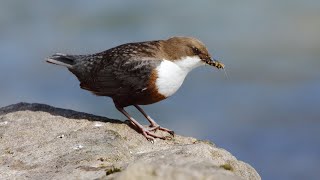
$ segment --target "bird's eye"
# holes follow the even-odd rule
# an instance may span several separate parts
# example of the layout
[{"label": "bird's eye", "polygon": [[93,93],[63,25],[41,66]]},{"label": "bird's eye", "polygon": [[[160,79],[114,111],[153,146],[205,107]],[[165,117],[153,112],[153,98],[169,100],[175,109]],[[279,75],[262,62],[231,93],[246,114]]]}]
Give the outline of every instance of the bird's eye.
[{"label": "bird's eye", "polygon": [[194,47],[192,47],[192,49],[195,55],[196,54],[198,54],[196,55],[201,54],[201,52],[198,48]]}]

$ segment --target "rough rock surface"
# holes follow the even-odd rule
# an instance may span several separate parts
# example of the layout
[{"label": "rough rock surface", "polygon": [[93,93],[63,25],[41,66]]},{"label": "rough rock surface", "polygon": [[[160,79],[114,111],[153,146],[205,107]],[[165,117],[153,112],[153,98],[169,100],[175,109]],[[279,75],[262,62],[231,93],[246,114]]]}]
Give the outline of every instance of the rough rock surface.
[{"label": "rough rock surface", "polygon": [[135,179],[139,180],[148,179],[230,179],[261,179],[257,172],[249,165],[237,159],[225,150],[217,147],[212,143],[191,138],[177,135],[171,140],[155,140],[154,144],[149,142],[132,128],[129,123],[74,111],[56,108],[47,105],[39,104],[21,103],[9,106],[0,109],[0,179]]}]

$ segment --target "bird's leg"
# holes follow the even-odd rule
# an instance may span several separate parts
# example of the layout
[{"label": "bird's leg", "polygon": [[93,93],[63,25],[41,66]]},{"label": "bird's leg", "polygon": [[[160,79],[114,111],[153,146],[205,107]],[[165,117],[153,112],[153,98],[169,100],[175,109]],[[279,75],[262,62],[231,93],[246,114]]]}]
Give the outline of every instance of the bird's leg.
[{"label": "bird's leg", "polygon": [[160,136],[153,134],[155,133],[149,132],[151,131],[146,129],[138,122],[125,111],[123,107],[120,107],[116,105],[116,108],[130,120],[136,127],[140,130],[144,137],[146,137],[148,141],[154,142],[154,138],[166,139],[168,138]]},{"label": "bird's leg", "polygon": [[171,129],[164,128],[157,124],[150,116],[146,114],[142,108],[137,105],[134,105],[145,117],[150,123],[150,129],[149,129],[150,131],[159,129],[160,130],[167,132],[173,136],[174,136],[174,131],[170,130]]}]

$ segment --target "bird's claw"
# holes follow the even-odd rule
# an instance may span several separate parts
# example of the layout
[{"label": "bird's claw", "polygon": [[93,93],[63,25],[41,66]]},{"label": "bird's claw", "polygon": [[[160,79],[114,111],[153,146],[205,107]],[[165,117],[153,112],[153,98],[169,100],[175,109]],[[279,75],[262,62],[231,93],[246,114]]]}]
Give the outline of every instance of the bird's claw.
[{"label": "bird's claw", "polygon": [[147,139],[150,143],[154,144],[154,138],[147,138]]},{"label": "bird's claw", "polygon": [[170,132],[172,133],[169,132],[172,136],[160,136],[153,133],[155,132],[150,132],[156,130],[156,129],[151,130],[149,129],[142,129],[142,133],[145,138],[152,143],[154,143],[155,138],[158,138],[164,140],[171,140],[173,139],[173,131]]},{"label": "bird's claw", "polygon": [[156,130],[159,130],[167,132],[172,136],[174,137],[174,133],[175,135],[174,131],[170,130],[171,129],[164,128],[157,124],[152,124],[154,125],[150,125],[148,131],[152,131],[156,132]]}]

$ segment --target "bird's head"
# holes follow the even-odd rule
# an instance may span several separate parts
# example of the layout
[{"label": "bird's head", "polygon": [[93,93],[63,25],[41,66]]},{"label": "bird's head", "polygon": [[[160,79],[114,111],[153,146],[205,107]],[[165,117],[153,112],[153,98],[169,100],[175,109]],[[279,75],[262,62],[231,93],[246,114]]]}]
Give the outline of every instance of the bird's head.
[{"label": "bird's head", "polygon": [[166,40],[165,41],[165,45],[166,43],[165,49],[170,55],[172,60],[174,60],[180,63],[188,61],[189,63],[194,64],[197,66],[205,64],[215,67],[219,69],[223,69],[224,68],[224,64],[212,58],[212,57],[209,53],[206,47],[202,42],[195,38],[189,37],[173,37]]}]

